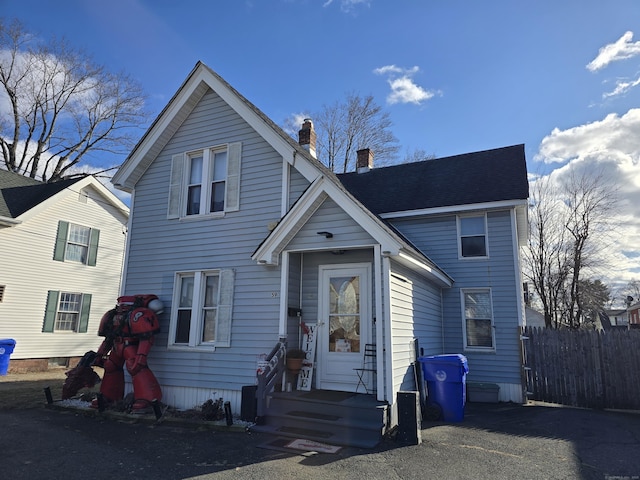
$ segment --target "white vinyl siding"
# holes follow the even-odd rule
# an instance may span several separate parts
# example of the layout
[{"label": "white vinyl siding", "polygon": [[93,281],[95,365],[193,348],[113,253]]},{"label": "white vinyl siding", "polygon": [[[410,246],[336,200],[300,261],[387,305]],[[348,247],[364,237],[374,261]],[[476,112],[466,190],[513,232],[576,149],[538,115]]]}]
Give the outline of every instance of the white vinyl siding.
[{"label": "white vinyl siding", "polygon": [[242,148],[238,141],[227,145],[208,148],[188,153],[173,155],[169,189],[168,218],[177,218],[201,216],[207,215],[212,216],[221,215],[227,212],[239,210],[239,188]]},{"label": "white vinyl siding", "polygon": [[[11,358],[17,360],[39,358],[80,357],[89,350],[95,350],[102,340],[97,334],[100,320],[103,314],[113,307],[118,297],[123,264],[123,255],[126,238],[123,232],[127,222],[126,214],[110,202],[89,184],[81,188],[86,202],[78,202],[79,189],[74,185],[24,215],[22,224],[3,230],[0,236],[0,247],[3,251],[16,253],[3,256],[0,271],[0,284],[7,285],[3,301],[0,305],[0,317],[19,321],[0,322],[0,338],[14,338],[18,345]],[[72,334],[43,333],[43,322],[49,290],[59,292],[79,292],[92,294],[90,313],[86,331]],[[61,224],[60,220],[92,228],[92,232],[99,232],[99,248],[90,249],[95,255],[95,267],[75,262],[53,259],[57,233]]]}]

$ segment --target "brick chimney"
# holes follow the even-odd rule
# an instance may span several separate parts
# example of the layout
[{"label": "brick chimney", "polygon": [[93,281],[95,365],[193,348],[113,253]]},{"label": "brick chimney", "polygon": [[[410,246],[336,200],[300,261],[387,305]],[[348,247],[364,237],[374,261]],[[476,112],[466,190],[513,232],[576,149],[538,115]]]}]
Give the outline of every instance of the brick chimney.
[{"label": "brick chimney", "polygon": [[357,151],[357,158],[356,169],[357,173],[365,173],[373,169],[373,160],[374,154],[370,149],[366,148],[367,149],[362,149]]},{"label": "brick chimney", "polygon": [[313,126],[312,119],[306,118],[303,122],[302,128],[299,131],[299,144],[308,151],[315,158],[317,158],[316,153],[316,134]]}]

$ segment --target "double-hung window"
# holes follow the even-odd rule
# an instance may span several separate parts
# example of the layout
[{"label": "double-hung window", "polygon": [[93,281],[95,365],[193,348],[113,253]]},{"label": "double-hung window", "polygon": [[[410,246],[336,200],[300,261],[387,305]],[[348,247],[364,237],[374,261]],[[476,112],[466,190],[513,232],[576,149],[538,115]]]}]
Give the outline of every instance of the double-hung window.
[{"label": "double-hung window", "polygon": [[74,262],[94,266],[96,265],[98,244],[100,231],[98,229],[71,223],[59,220],[53,259],[58,261],[69,262]]},{"label": "double-hung window", "polygon": [[212,147],[173,156],[172,161],[168,213],[168,218],[177,218],[205,216],[220,216],[227,212],[239,210],[239,182],[241,147],[241,143],[232,143],[227,145]]},{"label": "double-hung window", "polygon": [[170,344],[175,347],[212,348],[222,346],[230,346],[234,274],[234,270],[212,270],[208,271],[181,272],[177,274],[174,287],[174,308],[172,314],[170,336]]},{"label": "double-hung window", "polygon": [[485,289],[463,289],[461,292],[463,311],[463,328],[465,335],[465,349],[490,350],[495,350],[495,341],[491,295],[491,290],[487,288]]},{"label": "double-hung window", "polygon": [[48,291],[47,302],[43,327],[42,332],[66,332],[87,333],[91,301],[92,295],[74,292],[54,291]]},{"label": "double-hung window", "polygon": [[472,216],[458,216],[459,247],[459,255],[461,258],[488,257],[487,244],[487,236],[486,215],[476,215]]}]

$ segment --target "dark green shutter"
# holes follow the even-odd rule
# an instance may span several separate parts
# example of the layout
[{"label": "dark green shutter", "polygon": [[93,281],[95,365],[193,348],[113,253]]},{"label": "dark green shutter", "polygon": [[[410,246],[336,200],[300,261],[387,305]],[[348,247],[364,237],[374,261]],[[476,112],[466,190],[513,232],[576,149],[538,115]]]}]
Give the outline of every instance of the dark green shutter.
[{"label": "dark green shutter", "polygon": [[54,250],[53,260],[60,261],[64,261],[65,252],[67,241],[68,235],[69,223],[65,221],[59,221]]},{"label": "dark green shutter", "polygon": [[83,294],[82,299],[81,311],[80,315],[80,319],[78,327],[78,333],[86,333],[88,329],[89,316],[92,296],[91,294]]},{"label": "dark green shutter", "polygon": [[99,238],[100,230],[92,228],[90,232],[90,239],[89,244],[88,259],[87,264],[90,266],[95,266],[97,259],[97,253]]},{"label": "dark green shutter", "polygon": [[48,291],[47,301],[44,320],[42,332],[50,333],[54,331],[54,328],[59,298],[59,291]]}]

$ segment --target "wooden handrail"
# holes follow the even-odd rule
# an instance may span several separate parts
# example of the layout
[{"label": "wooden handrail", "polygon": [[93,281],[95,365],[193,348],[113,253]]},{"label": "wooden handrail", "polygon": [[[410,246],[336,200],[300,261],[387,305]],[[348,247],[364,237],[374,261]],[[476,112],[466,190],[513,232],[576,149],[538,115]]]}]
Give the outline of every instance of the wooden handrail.
[{"label": "wooden handrail", "polygon": [[267,405],[267,397],[273,390],[278,380],[282,378],[285,370],[286,343],[282,342],[278,342],[266,359],[267,364],[263,371],[258,374],[258,384],[256,394],[257,404],[256,415],[256,422],[258,425],[263,424],[266,413]]}]

